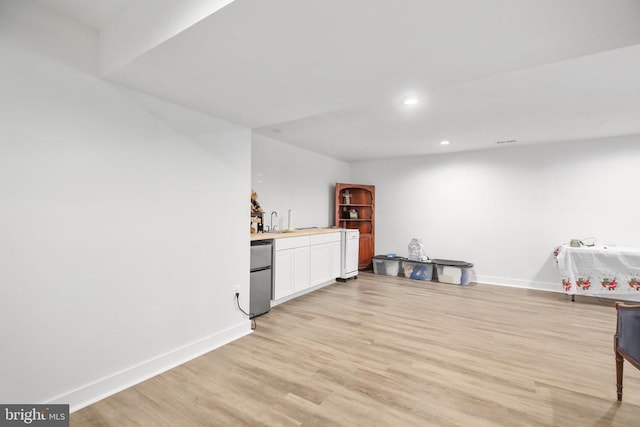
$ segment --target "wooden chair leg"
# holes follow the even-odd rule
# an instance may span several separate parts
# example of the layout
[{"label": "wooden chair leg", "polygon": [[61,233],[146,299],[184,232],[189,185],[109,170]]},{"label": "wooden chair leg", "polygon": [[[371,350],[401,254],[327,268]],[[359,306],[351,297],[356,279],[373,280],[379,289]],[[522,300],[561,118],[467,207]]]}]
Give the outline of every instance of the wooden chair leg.
[{"label": "wooden chair leg", "polygon": [[617,400],[622,401],[623,378],[623,365],[624,359],[616,350],[615,355],[616,363],[617,395]]}]

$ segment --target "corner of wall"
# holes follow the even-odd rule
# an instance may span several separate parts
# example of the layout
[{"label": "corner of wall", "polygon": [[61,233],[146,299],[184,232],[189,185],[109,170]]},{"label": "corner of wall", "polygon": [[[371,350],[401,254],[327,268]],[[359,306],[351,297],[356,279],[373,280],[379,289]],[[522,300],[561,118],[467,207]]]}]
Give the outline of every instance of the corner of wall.
[{"label": "corner of wall", "polygon": [[246,320],[241,323],[200,340],[175,349],[106,377],[51,399],[45,403],[55,404],[60,403],[69,404],[71,413],[76,411],[169,370],[251,333],[250,321]]}]

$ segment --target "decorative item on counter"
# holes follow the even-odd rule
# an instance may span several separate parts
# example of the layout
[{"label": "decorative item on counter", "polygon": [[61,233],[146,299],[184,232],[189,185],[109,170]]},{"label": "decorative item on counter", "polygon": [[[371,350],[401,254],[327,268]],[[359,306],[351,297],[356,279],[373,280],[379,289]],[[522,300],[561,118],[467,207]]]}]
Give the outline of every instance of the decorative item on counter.
[{"label": "decorative item on counter", "polygon": [[264,231],[264,227],[263,214],[262,212],[253,212],[255,213],[251,213],[251,233],[261,233]]},{"label": "decorative item on counter", "polygon": [[288,223],[287,227],[285,231],[292,232],[290,231],[295,231],[295,229],[293,225],[293,211],[294,210],[290,209],[288,211]]},{"label": "decorative item on counter", "polygon": [[263,213],[264,211],[262,207],[260,205],[257,200],[258,196],[256,192],[252,188],[251,199],[251,213],[256,212]]},{"label": "decorative item on counter", "polygon": [[251,197],[251,233],[263,232],[263,227],[264,223],[263,220],[263,216],[264,210],[260,205],[257,200],[258,196],[256,192],[252,188]]}]

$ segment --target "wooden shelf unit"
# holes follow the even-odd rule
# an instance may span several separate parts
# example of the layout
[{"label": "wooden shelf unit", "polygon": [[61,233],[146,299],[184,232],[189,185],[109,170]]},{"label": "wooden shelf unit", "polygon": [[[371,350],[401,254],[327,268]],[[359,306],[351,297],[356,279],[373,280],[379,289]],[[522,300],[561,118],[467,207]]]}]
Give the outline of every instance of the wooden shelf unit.
[{"label": "wooden shelf unit", "polygon": [[[350,229],[357,229],[360,231],[359,252],[359,270],[371,268],[375,245],[375,186],[371,185],[352,184],[344,183],[337,183],[335,191],[335,226]],[[352,218],[350,212],[355,210],[357,218]],[[344,196],[347,191],[350,196],[348,203]]]}]

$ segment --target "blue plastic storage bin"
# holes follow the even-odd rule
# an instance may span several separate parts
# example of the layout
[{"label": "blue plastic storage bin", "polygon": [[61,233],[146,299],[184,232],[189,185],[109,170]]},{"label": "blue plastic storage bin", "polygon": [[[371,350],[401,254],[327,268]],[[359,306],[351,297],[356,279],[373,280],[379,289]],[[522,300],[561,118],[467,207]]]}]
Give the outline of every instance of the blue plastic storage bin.
[{"label": "blue plastic storage bin", "polygon": [[403,260],[403,271],[404,277],[413,279],[418,280],[428,281],[432,280],[433,270],[433,264],[429,262],[424,262],[408,260]]}]

